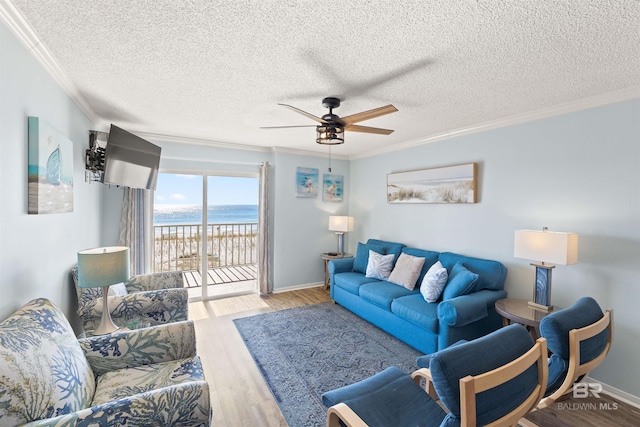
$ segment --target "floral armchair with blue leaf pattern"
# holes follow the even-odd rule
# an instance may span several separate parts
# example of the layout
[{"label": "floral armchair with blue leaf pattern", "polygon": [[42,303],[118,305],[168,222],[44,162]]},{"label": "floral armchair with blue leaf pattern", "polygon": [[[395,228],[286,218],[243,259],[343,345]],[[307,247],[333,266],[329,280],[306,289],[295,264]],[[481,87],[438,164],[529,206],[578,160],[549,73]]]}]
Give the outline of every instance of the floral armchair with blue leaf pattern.
[{"label": "floral armchair with blue leaf pattern", "polygon": [[192,320],[77,340],[64,314],[47,299],[37,299],[28,303],[0,324],[0,425],[55,426],[103,425],[116,426],[209,426],[211,418],[210,393],[195,346],[195,333]]},{"label": "floral armchair with blue leaf pattern", "polygon": [[[111,311],[111,317],[115,324],[121,327],[141,324],[158,325],[178,321],[188,320],[188,290],[184,288],[182,271],[145,274],[133,276],[124,284],[112,285],[109,289],[108,303]],[[102,314],[102,288],[78,288],[77,266],[72,269],[72,274],[78,299],[78,314],[86,331],[94,330],[99,325]]]}]

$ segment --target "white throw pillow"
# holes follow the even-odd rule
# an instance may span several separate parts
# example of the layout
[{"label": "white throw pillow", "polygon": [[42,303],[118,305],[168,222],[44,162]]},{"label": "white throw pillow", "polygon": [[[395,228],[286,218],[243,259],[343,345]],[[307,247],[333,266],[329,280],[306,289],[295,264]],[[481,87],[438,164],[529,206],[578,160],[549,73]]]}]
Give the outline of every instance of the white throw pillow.
[{"label": "white throw pillow", "polygon": [[128,294],[125,284],[121,282],[121,283],[116,284],[112,285],[109,287],[108,296],[123,296]]},{"label": "white throw pillow", "polygon": [[421,284],[420,291],[426,301],[430,303],[436,302],[440,296],[448,280],[448,274],[446,268],[443,267],[440,261],[438,261],[431,266],[425,275]]},{"label": "white throw pillow", "polygon": [[386,280],[389,276],[392,270],[393,266],[394,254],[384,255],[378,253],[371,250],[370,249],[368,263],[365,276],[368,278],[373,278],[381,280]]},{"label": "white throw pillow", "polygon": [[396,264],[387,280],[392,283],[402,286],[410,290],[414,289],[418,278],[420,274],[426,258],[409,255],[404,253],[401,253]]}]

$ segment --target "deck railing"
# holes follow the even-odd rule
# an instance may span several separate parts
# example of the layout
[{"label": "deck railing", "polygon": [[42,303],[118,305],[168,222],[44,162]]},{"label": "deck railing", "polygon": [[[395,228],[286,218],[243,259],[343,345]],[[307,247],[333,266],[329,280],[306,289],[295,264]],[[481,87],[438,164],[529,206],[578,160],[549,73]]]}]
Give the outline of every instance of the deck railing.
[{"label": "deck railing", "polygon": [[[201,260],[200,256],[202,243],[201,225],[175,224],[171,225],[154,225],[154,257],[153,262],[154,272],[185,270],[197,270],[201,268]],[[208,268],[253,264],[257,262],[258,223],[233,223],[231,224],[207,224],[206,233]]]}]

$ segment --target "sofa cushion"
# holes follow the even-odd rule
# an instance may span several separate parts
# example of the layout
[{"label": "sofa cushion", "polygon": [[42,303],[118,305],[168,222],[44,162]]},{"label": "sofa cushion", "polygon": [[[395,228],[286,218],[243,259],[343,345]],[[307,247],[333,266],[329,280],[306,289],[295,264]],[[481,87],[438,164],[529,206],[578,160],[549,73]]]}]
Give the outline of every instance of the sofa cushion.
[{"label": "sofa cushion", "polygon": [[391,311],[399,317],[408,321],[422,328],[437,334],[439,329],[438,324],[439,324],[437,312],[437,308],[438,304],[425,302],[421,294],[415,294],[396,298],[391,305]]},{"label": "sofa cushion", "polygon": [[444,252],[439,255],[439,259],[445,268],[450,272],[453,267],[458,263],[463,263],[466,268],[472,272],[479,274],[479,278],[474,290],[479,291],[484,289],[495,290],[503,290],[507,272],[507,268],[501,263],[497,261],[483,259],[470,257],[448,252]]},{"label": "sofa cushion", "polygon": [[392,283],[402,286],[410,290],[414,289],[423,266],[425,262],[425,258],[410,255],[402,252],[387,280]]},{"label": "sofa cushion", "polygon": [[384,281],[381,281],[373,283],[368,283],[361,286],[359,292],[360,297],[373,304],[390,311],[393,300],[400,297],[417,293],[417,291],[410,291],[403,287]]},{"label": "sofa cushion", "polygon": [[436,263],[432,265],[423,279],[420,286],[420,291],[425,301],[429,303],[434,303],[439,299],[446,284],[448,279],[448,274],[446,270],[438,260]]},{"label": "sofa cushion", "polygon": [[470,271],[461,263],[457,263],[451,270],[448,281],[443,291],[442,299],[446,300],[472,292],[475,288],[475,285],[479,279],[479,275]]},{"label": "sofa cushion", "polygon": [[96,391],[93,399],[92,406],[98,405],[129,397],[135,394],[151,391],[179,384],[189,383],[195,381],[204,381],[203,371],[199,357],[196,356],[192,358],[128,368],[111,371],[99,376],[96,387]]},{"label": "sofa cushion", "polygon": [[366,244],[370,244],[382,246],[386,248],[386,254],[395,254],[395,260],[397,260],[399,256],[403,249],[406,245],[399,243],[381,240],[375,239],[369,239]]},{"label": "sofa cushion", "polygon": [[29,302],[0,324],[0,411],[0,425],[19,425],[32,421],[70,413],[89,407],[95,388],[94,375],[69,323],[61,311],[46,299],[37,299]]},{"label": "sofa cushion", "polygon": [[395,255],[391,254],[387,255],[382,255],[374,251],[370,250],[368,263],[366,271],[366,277],[371,278],[382,280],[386,280],[389,276],[393,268],[393,263]]},{"label": "sofa cushion", "polygon": [[420,275],[417,280],[417,283],[421,283],[425,275],[431,266],[437,262],[439,256],[439,252],[432,251],[414,248],[406,247],[402,249],[402,252],[412,256],[425,258],[425,262],[421,270]]},{"label": "sofa cushion", "polygon": [[383,255],[387,254],[387,248],[382,245],[372,244],[364,244],[359,242],[357,248],[356,253],[353,264],[353,271],[365,274],[368,265],[369,257],[369,251],[371,250],[375,252]]},{"label": "sofa cushion", "polygon": [[334,285],[343,289],[355,295],[359,295],[359,290],[361,286],[366,283],[378,282],[377,279],[368,278],[361,273],[349,272],[339,273],[334,276]]}]

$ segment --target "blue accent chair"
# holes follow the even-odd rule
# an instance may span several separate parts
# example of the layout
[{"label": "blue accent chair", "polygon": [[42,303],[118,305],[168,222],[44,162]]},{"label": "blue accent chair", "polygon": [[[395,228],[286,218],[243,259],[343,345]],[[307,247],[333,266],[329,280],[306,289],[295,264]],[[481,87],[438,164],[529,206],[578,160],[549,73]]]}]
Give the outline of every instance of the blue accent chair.
[{"label": "blue accent chair", "polygon": [[550,405],[563,395],[572,392],[574,383],[579,381],[604,360],[610,349],[613,335],[613,310],[607,310],[604,314],[596,301],[590,297],[583,297],[570,307],[550,314],[542,319],[540,325],[541,336],[547,339],[549,350],[553,353],[548,361],[549,376],[546,397],[538,404],[540,409]]},{"label": "blue accent chair", "polygon": [[[468,426],[483,425],[495,422],[499,425],[516,425],[519,419],[535,408],[543,396],[547,382],[547,353],[546,340],[542,337],[535,343],[524,327],[514,324],[477,339],[452,346],[431,355],[429,368],[422,368],[409,375],[395,367],[391,367],[363,381],[324,393],[322,397],[323,403],[329,408],[327,423],[329,427],[342,425],[353,426]],[[419,384],[422,378],[425,382],[424,390]]]}]

